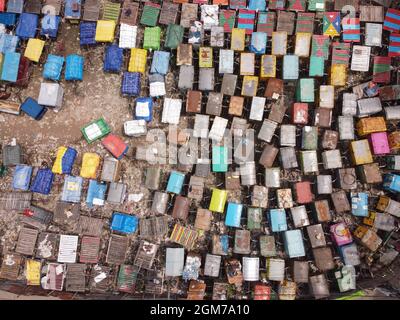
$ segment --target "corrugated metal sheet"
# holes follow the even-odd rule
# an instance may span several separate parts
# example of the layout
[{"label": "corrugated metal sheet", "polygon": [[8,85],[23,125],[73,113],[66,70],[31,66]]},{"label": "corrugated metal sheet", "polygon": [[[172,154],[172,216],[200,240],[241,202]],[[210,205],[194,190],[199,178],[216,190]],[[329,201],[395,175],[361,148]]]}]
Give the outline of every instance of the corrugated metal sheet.
[{"label": "corrugated metal sheet", "polygon": [[177,19],[177,15],[179,11],[179,4],[177,4],[169,2],[164,1],[162,5],[162,6],[159,19],[159,23],[162,24],[166,25],[171,24],[175,24]]},{"label": "corrugated metal sheet", "polygon": [[65,264],[51,263],[47,265],[47,269],[45,289],[50,290],[62,291],[65,277],[65,272],[66,268]]},{"label": "corrugated metal sheet", "polygon": [[9,210],[22,211],[30,207],[30,205],[32,197],[32,193],[28,192],[3,192],[5,193],[0,193],[0,208],[4,210]]},{"label": "corrugated metal sheet", "polygon": [[12,253],[7,253],[3,254],[3,259],[0,271],[0,278],[2,279],[13,280],[17,280],[19,273],[20,265],[21,267],[22,258],[23,257],[18,254]]},{"label": "corrugated metal sheet", "polygon": [[57,201],[56,207],[54,211],[54,218],[53,218],[55,223],[60,225],[63,229],[65,228],[66,229],[75,230],[77,222],[78,222],[80,215],[80,204],[74,204],[61,201]]},{"label": "corrugated metal sheet", "polygon": [[84,264],[75,263],[71,264],[67,264],[66,278],[66,291],[75,292],[85,292],[86,286],[86,265]]},{"label": "corrugated metal sheet", "polygon": [[64,234],[60,235],[59,249],[57,261],[59,262],[74,263],[76,262],[77,249],[78,245],[78,241],[79,237],[78,236],[70,235],[62,235]]},{"label": "corrugated metal sheet", "polygon": [[58,240],[58,235],[54,233],[41,232],[38,237],[36,251],[36,258],[51,260],[55,260],[56,258]]},{"label": "corrugated metal sheet", "polygon": [[38,231],[34,229],[23,227],[20,231],[18,240],[17,245],[15,251],[18,253],[30,256],[33,255],[37,238],[38,236]]},{"label": "corrugated metal sheet", "polygon": [[168,217],[166,216],[161,216],[159,217],[153,217],[144,219],[144,218],[140,219],[139,224],[140,232],[140,236],[144,238],[156,238],[163,237],[167,234],[168,230]]},{"label": "corrugated metal sheet", "polygon": [[121,15],[120,19],[120,23],[128,24],[129,25],[134,26],[137,24],[137,20],[139,8],[139,3],[128,1],[124,1],[123,3]]},{"label": "corrugated metal sheet", "polygon": [[99,258],[100,243],[100,239],[99,237],[95,237],[83,236],[81,242],[81,246],[80,257],[79,261],[83,263],[97,263]]},{"label": "corrugated metal sheet", "polygon": [[84,4],[84,10],[83,17],[82,19],[86,21],[96,21],[99,19],[100,9],[100,5],[99,0],[86,0]]},{"label": "corrugated metal sheet", "polygon": [[110,264],[120,264],[124,263],[126,254],[128,249],[129,241],[127,237],[115,235],[111,235],[110,239],[109,240],[108,249],[106,258],[106,262]]},{"label": "corrugated metal sheet", "polygon": [[141,241],[137,253],[135,257],[134,264],[137,267],[149,270],[150,269],[152,269],[153,262],[158,249],[158,245],[156,244],[151,243],[147,241]]},{"label": "corrugated metal sheet", "polygon": [[122,292],[130,293],[134,293],[138,270],[135,266],[131,265],[121,265],[119,270],[117,282],[117,289]]},{"label": "corrugated metal sheet", "polygon": [[112,269],[110,267],[106,266],[99,265],[95,265],[92,269],[90,277],[89,286],[90,293],[91,292],[96,292],[103,293],[109,291],[112,287],[114,276],[112,273]]},{"label": "corrugated metal sheet", "polygon": [[84,216],[80,216],[78,226],[78,232],[81,234],[91,236],[101,236],[102,234],[104,223],[102,219]]},{"label": "corrugated metal sheet", "polygon": [[120,3],[117,3],[109,2],[108,1],[104,3],[103,8],[103,13],[102,20],[111,20],[116,22],[117,23],[119,18],[120,12]]}]

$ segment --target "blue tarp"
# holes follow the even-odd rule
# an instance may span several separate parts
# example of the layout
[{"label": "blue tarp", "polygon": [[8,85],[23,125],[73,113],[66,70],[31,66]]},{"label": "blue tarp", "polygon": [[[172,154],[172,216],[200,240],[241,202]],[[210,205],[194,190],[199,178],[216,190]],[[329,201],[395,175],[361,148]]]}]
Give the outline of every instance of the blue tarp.
[{"label": "blue tarp", "polygon": [[[65,3],[65,7],[64,14],[65,18],[70,19],[80,19],[81,13],[81,0],[66,0]],[[77,8],[79,9],[75,11],[73,7],[76,4],[78,4]]]},{"label": "blue tarp", "polygon": [[56,38],[57,36],[59,25],[61,21],[61,17],[60,16],[50,15],[46,15],[42,18],[41,23],[41,30],[40,35],[44,36],[48,36],[51,38]]},{"label": "blue tarp", "polygon": [[60,80],[62,69],[64,62],[64,57],[49,54],[43,70],[43,76],[45,79],[49,79],[57,81]]},{"label": "blue tarp", "polygon": [[7,5],[7,12],[12,13],[21,13],[23,12],[24,0],[8,0]]},{"label": "blue tarp", "polygon": [[121,91],[123,95],[134,96],[136,96],[140,94],[141,84],[141,73],[135,72],[124,72],[123,77],[122,83],[122,87]]},{"label": "blue tarp", "polygon": [[164,75],[168,73],[170,54],[169,52],[161,51],[155,51],[153,57],[150,73],[157,73],[162,74]]},{"label": "blue tarp", "polygon": [[18,45],[19,39],[18,37],[13,35],[2,33],[0,35],[0,52],[2,53],[11,52],[15,52]]},{"label": "blue tarp", "polygon": [[29,188],[30,181],[32,173],[32,167],[27,165],[17,165],[14,172],[13,181],[13,189],[17,189],[25,191],[27,191]]},{"label": "blue tarp", "polygon": [[118,45],[111,45],[106,48],[106,49],[104,61],[104,71],[107,72],[120,72],[123,62],[123,49],[118,47]]},{"label": "blue tarp", "polygon": [[74,54],[71,55],[67,56],[66,60],[65,79],[65,80],[70,81],[83,81],[84,57]]},{"label": "blue tarp", "polygon": [[61,166],[62,175],[63,174],[71,174],[73,166],[75,160],[77,155],[77,151],[73,148],[69,147],[67,147],[67,149],[62,157]]},{"label": "blue tarp", "polygon": [[16,22],[17,16],[15,13],[10,13],[0,12],[0,23],[5,25],[8,26],[14,26]]},{"label": "blue tarp", "polygon": [[12,82],[16,82],[17,81],[18,73],[20,58],[20,53],[14,52],[6,52],[4,56],[4,60],[2,69],[1,74],[1,80],[6,81]]},{"label": "blue tarp", "polygon": [[15,34],[23,39],[34,38],[36,34],[36,32],[38,25],[38,15],[29,13],[22,13],[17,24],[16,32],[17,33]]},{"label": "blue tarp", "polygon": [[95,180],[90,180],[88,189],[87,194],[86,202],[88,206],[88,207],[92,207],[95,203],[99,205],[103,204],[107,187],[107,184],[103,182],[98,182]]},{"label": "blue tarp", "polygon": [[50,169],[46,168],[44,169],[39,169],[33,182],[30,189],[33,192],[44,194],[46,195],[49,194],[51,189],[54,177],[54,175]]},{"label": "blue tarp", "polygon": [[96,44],[95,38],[96,30],[96,23],[94,22],[81,22],[80,27],[80,45],[91,45]]},{"label": "blue tarp", "polygon": [[82,190],[83,178],[79,176],[77,177],[66,175],[65,178],[62,195],[61,196],[61,200],[67,202],[79,203]]},{"label": "blue tarp", "polygon": [[40,120],[43,116],[47,110],[45,107],[38,104],[37,101],[29,97],[28,97],[21,106],[21,111],[25,113],[30,116],[36,120]]},{"label": "blue tarp", "polygon": [[112,217],[111,230],[129,234],[133,233],[136,231],[138,224],[138,219],[136,216],[132,216],[130,215],[117,212],[115,212]]}]

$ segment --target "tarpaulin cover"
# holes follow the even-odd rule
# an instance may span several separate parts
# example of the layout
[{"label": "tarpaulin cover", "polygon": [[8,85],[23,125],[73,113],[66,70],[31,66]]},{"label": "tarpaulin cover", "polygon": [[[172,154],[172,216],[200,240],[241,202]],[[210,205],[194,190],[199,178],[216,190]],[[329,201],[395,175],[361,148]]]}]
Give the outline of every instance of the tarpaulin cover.
[{"label": "tarpaulin cover", "polygon": [[[65,7],[64,14],[65,18],[70,19],[80,19],[81,13],[81,0],[66,0],[65,3]],[[78,11],[77,9],[75,12],[74,7],[77,3],[78,7]]]},{"label": "tarpaulin cover", "polygon": [[49,54],[43,70],[43,76],[45,79],[49,79],[57,81],[60,80],[62,70],[64,62],[64,57],[55,55]]},{"label": "tarpaulin cover", "polygon": [[19,41],[19,37],[4,33],[1,33],[0,36],[0,51],[1,53],[10,52],[15,52]]},{"label": "tarpaulin cover", "polygon": [[20,16],[17,26],[16,31],[16,35],[24,39],[33,38],[35,37],[38,24],[38,15],[29,13],[22,13]]},{"label": "tarpaulin cover", "polygon": [[135,72],[124,72],[123,77],[122,84],[122,88],[121,90],[123,95],[136,96],[140,94],[141,84],[141,73]]},{"label": "tarpaulin cover", "polygon": [[161,51],[155,51],[153,57],[151,68],[150,72],[153,73],[166,74],[168,71],[169,64],[170,54],[169,52]]},{"label": "tarpaulin cover", "polygon": [[77,177],[68,175],[65,178],[62,195],[61,196],[61,200],[64,201],[68,202],[79,203],[80,201],[81,194],[82,190],[83,178],[78,176]]},{"label": "tarpaulin cover", "polygon": [[114,39],[114,34],[116,25],[115,21],[107,20],[100,20],[97,22],[95,38],[96,42],[112,42]]},{"label": "tarpaulin cover", "polygon": [[70,147],[66,147],[62,146],[58,148],[57,153],[56,159],[53,165],[52,171],[53,173],[62,174],[71,174],[72,168],[77,155],[77,151]]},{"label": "tarpaulin cover", "polygon": [[113,216],[111,226],[111,230],[116,231],[117,231],[129,234],[135,232],[137,228],[138,224],[138,218],[135,216],[133,216],[117,212],[113,214]]},{"label": "tarpaulin cover", "polygon": [[21,57],[18,71],[18,75],[16,85],[21,87],[25,87],[28,85],[29,81],[29,74],[30,74],[29,70],[30,64],[30,60],[25,57]]},{"label": "tarpaulin cover", "polygon": [[103,182],[98,182],[95,180],[90,180],[88,189],[87,194],[86,202],[88,206],[88,207],[92,207],[94,204],[101,205],[104,203],[105,195],[107,187],[107,184]]},{"label": "tarpaulin cover", "polygon": [[17,165],[14,172],[13,181],[13,189],[17,189],[27,191],[29,188],[30,181],[32,173],[32,168],[31,166],[23,165]]},{"label": "tarpaulin cover", "polygon": [[120,160],[127,152],[129,147],[128,146],[120,137],[111,133],[103,139],[101,143],[116,159]]},{"label": "tarpaulin cover", "polygon": [[92,45],[96,43],[95,37],[96,35],[96,23],[94,22],[81,22],[80,27],[80,45]]},{"label": "tarpaulin cover", "polygon": [[39,39],[34,39],[30,38],[28,41],[27,47],[26,47],[24,55],[25,57],[34,62],[39,62],[44,46],[45,42]]},{"label": "tarpaulin cover", "polygon": [[123,49],[118,47],[117,45],[111,45],[106,48],[106,50],[104,62],[104,71],[109,72],[120,72],[121,68],[122,68],[123,58]]},{"label": "tarpaulin cover", "polygon": [[61,18],[62,17],[48,14],[42,18],[41,23],[41,30],[40,35],[44,36],[48,36],[51,38],[56,38],[57,36],[59,25],[61,21]]},{"label": "tarpaulin cover", "polygon": [[20,57],[20,53],[12,52],[8,52],[4,54],[4,59],[3,66],[1,72],[1,80],[13,82],[16,82],[18,74],[19,65]]},{"label": "tarpaulin cover", "polygon": [[67,56],[66,60],[65,79],[65,80],[70,81],[76,80],[77,81],[82,81],[83,79],[84,59],[82,56],[74,54],[70,54],[72,55]]},{"label": "tarpaulin cover", "polygon": [[17,17],[15,13],[7,13],[3,12],[5,13],[0,13],[0,23],[5,25],[8,26],[14,26],[16,22]]},{"label": "tarpaulin cover", "polygon": [[22,111],[36,120],[40,120],[43,116],[47,110],[45,107],[38,104],[37,101],[29,97],[28,97],[21,106],[21,111]]},{"label": "tarpaulin cover", "polygon": [[23,12],[24,0],[8,0],[7,5],[7,12],[14,13],[21,13]]},{"label": "tarpaulin cover", "polygon": [[53,182],[54,176],[53,172],[50,169],[46,168],[44,169],[39,169],[33,182],[30,189],[33,192],[44,194],[46,195],[50,193],[51,187]]}]

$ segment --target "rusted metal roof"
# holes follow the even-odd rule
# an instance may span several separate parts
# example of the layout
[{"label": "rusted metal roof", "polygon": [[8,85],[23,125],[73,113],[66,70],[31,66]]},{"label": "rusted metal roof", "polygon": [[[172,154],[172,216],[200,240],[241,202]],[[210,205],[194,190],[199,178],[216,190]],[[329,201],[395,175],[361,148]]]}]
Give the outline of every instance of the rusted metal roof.
[{"label": "rusted metal roof", "polygon": [[90,278],[89,286],[89,290],[92,292],[96,292],[103,293],[109,291],[112,287],[114,276],[112,273],[112,269],[110,267],[106,266],[98,265],[96,265],[92,267]]},{"label": "rusted metal roof", "polygon": [[72,263],[74,264],[68,264],[67,266],[66,277],[66,291],[75,292],[85,292],[86,284],[86,264]]},{"label": "rusted metal roof", "polygon": [[36,242],[38,235],[38,231],[34,229],[23,227],[20,231],[18,240],[17,245],[15,251],[18,253],[24,254],[25,255],[32,256],[34,252]]},{"label": "rusted metal roof", "polygon": [[97,237],[83,236],[81,242],[81,246],[80,257],[79,261],[83,263],[97,263],[99,258],[100,243],[100,239],[101,238]]},{"label": "rusted metal roof", "polygon": [[20,265],[21,267],[22,258],[23,257],[18,254],[14,253],[6,253],[3,255],[3,259],[0,271],[0,278],[2,279],[13,280],[17,280],[19,273]]}]

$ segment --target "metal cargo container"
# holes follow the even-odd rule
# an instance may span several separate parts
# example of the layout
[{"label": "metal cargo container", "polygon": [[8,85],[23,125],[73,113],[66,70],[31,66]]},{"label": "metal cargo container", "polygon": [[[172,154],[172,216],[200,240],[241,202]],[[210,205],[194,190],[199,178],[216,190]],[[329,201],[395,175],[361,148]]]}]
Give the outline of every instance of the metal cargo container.
[{"label": "metal cargo container", "polygon": [[368,71],[369,69],[370,57],[371,51],[371,47],[365,46],[354,45],[353,49],[351,66],[351,70],[354,71]]},{"label": "metal cargo container", "polygon": [[298,228],[300,228],[309,225],[310,223],[307,212],[306,207],[303,205],[299,206],[290,208],[292,219],[295,227]]},{"label": "metal cargo container", "polygon": [[270,225],[272,232],[277,232],[286,231],[287,229],[286,214],[285,209],[270,209],[269,217]]},{"label": "metal cargo container", "polygon": [[305,256],[305,249],[303,241],[303,238],[301,230],[296,229],[298,230],[293,230],[285,231],[283,235],[284,239],[285,253],[291,258],[295,258]]},{"label": "metal cargo container", "polygon": [[320,275],[311,276],[309,279],[309,284],[310,290],[313,295],[316,299],[328,298],[330,295],[329,289],[329,285],[326,278],[324,274],[320,274]]},{"label": "metal cargo container", "polygon": [[5,252],[3,255],[3,259],[0,271],[0,278],[13,281],[17,280],[22,262],[22,256],[19,256],[21,255],[15,253]]},{"label": "metal cargo container", "polygon": [[365,45],[370,46],[376,46],[380,47],[382,44],[382,33],[383,29],[382,28],[382,24],[378,23],[366,23],[365,26]]},{"label": "metal cargo container", "polygon": [[235,230],[235,234],[234,247],[233,252],[237,254],[248,254],[251,252],[250,245],[250,241],[251,239],[249,230]]},{"label": "metal cargo container", "polygon": [[262,235],[260,237],[260,255],[264,257],[268,257],[275,256],[276,254],[276,248],[274,236]]},{"label": "metal cargo container", "polygon": [[104,223],[102,219],[84,216],[80,216],[78,226],[78,230],[80,234],[82,234],[92,236],[99,236],[99,238],[102,234]]},{"label": "metal cargo container", "polygon": [[297,168],[298,166],[295,149],[294,147],[282,147],[284,148],[280,148],[280,160],[284,169],[286,169]]},{"label": "metal cargo container", "polygon": [[349,190],[356,189],[357,187],[357,178],[355,170],[355,168],[343,168],[338,170],[338,175],[340,188],[344,190]]},{"label": "metal cargo container", "polygon": [[341,213],[346,212],[351,210],[350,204],[345,191],[341,190],[339,191],[337,191],[331,194],[331,198],[334,205],[335,209],[338,213]]},{"label": "metal cargo container", "polygon": [[110,267],[100,265],[96,264],[92,269],[91,271],[89,283],[89,288],[90,292],[103,293],[109,291],[112,285],[113,279],[114,278],[110,271],[112,271]]},{"label": "metal cargo container", "polygon": [[177,277],[182,275],[184,264],[184,248],[166,248],[166,259],[165,276]]},{"label": "metal cargo container", "polygon": [[279,32],[287,32],[287,35],[293,35],[294,29],[295,15],[297,15],[293,12],[285,11],[278,11],[277,18],[277,22],[276,31]]},{"label": "metal cargo container", "polygon": [[318,222],[326,222],[331,220],[332,219],[332,215],[331,214],[328,200],[318,200],[314,202],[314,209]]},{"label": "metal cargo container", "polygon": [[326,241],[324,233],[324,231],[321,224],[315,224],[317,225],[312,225],[307,227],[307,231],[311,246],[313,248],[321,247],[326,246]]},{"label": "metal cargo container", "polygon": [[273,32],[272,35],[272,55],[278,56],[282,56],[286,55],[287,51],[287,37],[288,35],[286,31],[281,31],[279,32]]},{"label": "metal cargo container", "polygon": [[283,281],[284,279],[285,264],[285,260],[282,259],[268,258],[267,257],[266,261],[267,279],[273,281]]},{"label": "metal cargo container", "polygon": [[258,281],[259,279],[259,258],[257,257],[243,257],[243,280],[246,281]]},{"label": "metal cargo container", "polygon": [[298,79],[299,75],[299,57],[296,55],[285,55],[283,58],[283,79],[286,80],[294,80]]},{"label": "metal cargo container", "polygon": [[315,264],[317,268],[323,272],[331,270],[335,268],[335,264],[333,260],[332,252],[330,247],[322,247],[320,248],[316,248],[312,249],[315,261]]}]

